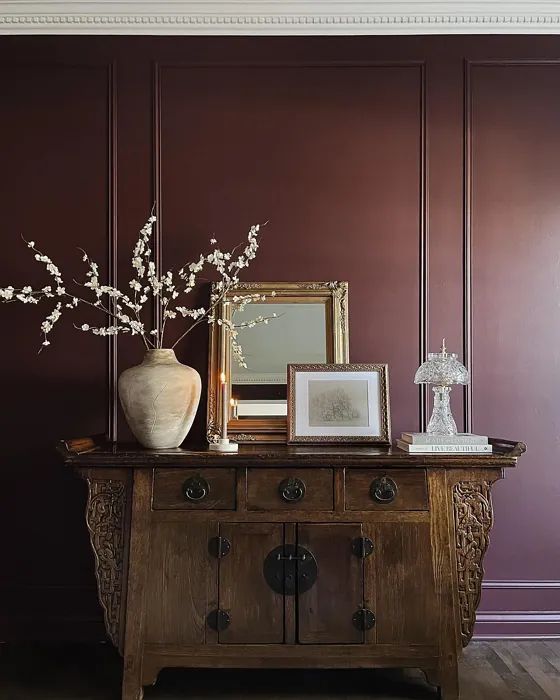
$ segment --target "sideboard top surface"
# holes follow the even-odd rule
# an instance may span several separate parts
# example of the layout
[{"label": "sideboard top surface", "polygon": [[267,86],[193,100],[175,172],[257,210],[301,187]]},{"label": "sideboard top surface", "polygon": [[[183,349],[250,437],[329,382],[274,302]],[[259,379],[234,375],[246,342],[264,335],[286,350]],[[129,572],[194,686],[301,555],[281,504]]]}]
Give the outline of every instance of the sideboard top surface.
[{"label": "sideboard top surface", "polygon": [[102,438],[94,437],[61,441],[57,448],[65,463],[73,467],[142,468],[158,466],[175,467],[245,467],[272,466],[285,467],[294,466],[323,467],[327,466],[352,467],[378,466],[382,467],[459,468],[515,467],[518,458],[526,449],[524,443],[492,439],[493,452],[488,454],[409,454],[393,446],[359,446],[351,445],[339,446],[333,445],[301,446],[279,445],[241,445],[237,453],[219,453],[210,451],[207,447],[177,448],[159,451],[143,449],[137,445],[129,444],[108,443]]}]

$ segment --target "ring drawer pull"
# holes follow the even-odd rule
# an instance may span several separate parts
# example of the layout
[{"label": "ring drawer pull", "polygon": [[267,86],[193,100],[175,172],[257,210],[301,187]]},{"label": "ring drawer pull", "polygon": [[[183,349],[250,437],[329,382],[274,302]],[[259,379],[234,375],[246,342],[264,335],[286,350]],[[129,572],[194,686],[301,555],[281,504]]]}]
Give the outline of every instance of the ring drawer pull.
[{"label": "ring drawer pull", "polygon": [[210,487],[206,479],[205,479],[199,475],[196,475],[187,479],[183,486],[183,492],[186,499],[191,502],[201,502],[210,494]]},{"label": "ring drawer pull", "polygon": [[289,503],[293,503],[301,501],[304,497],[306,492],[306,488],[305,484],[300,478],[288,478],[282,481],[279,486],[279,492],[282,499]]},{"label": "ring drawer pull", "polygon": [[377,502],[383,504],[387,504],[393,502],[397,495],[398,489],[394,480],[388,477],[384,476],[375,479],[370,486],[370,494],[372,499]]}]

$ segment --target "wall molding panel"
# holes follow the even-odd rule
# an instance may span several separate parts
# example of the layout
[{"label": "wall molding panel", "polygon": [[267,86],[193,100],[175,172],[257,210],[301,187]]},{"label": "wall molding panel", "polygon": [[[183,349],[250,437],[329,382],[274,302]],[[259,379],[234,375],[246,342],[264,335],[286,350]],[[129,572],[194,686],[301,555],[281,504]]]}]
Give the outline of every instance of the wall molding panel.
[{"label": "wall molding panel", "polygon": [[467,11],[463,2],[452,0],[434,3],[410,0],[396,3],[376,1],[364,2],[319,0],[315,2],[303,0],[280,3],[270,0],[235,2],[228,0],[204,2],[153,1],[141,2],[128,1],[112,2],[103,0],[95,2],[77,1],[41,2],[0,0],[0,34],[71,34],[248,35],[361,35],[402,34],[524,34],[552,34],[560,32],[560,2],[472,2]]},{"label": "wall molding panel", "polygon": [[[430,246],[429,233],[428,198],[428,161],[427,136],[426,64],[422,62],[421,67],[420,141],[421,147],[420,158],[419,225],[419,354],[418,361],[419,365],[426,361],[429,349],[429,250]],[[420,431],[425,431],[429,418],[428,387],[422,383],[419,387],[419,427]]]},{"label": "wall molding panel", "polygon": [[[180,144],[184,138],[180,132],[190,133],[188,101],[179,96],[193,93],[188,87],[188,81],[197,75],[206,75],[196,85],[205,93],[213,93],[205,86],[215,84],[216,102],[212,104],[225,112],[229,108],[228,101],[221,101],[221,96],[235,94],[231,87],[224,87],[230,74],[232,84],[242,75],[241,87],[245,100],[252,99],[258,102],[259,94],[253,87],[260,80],[265,84],[273,84],[277,80],[285,94],[286,105],[296,121],[300,118],[291,94],[302,94],[299,71],[312,86],[314,75],[318,75],[317,83],[321,85],[317,104],[329,102],[330,81],[336,80],[337,90],[345,91],[340,76],[348,74],[348,80],[358,89],[346,94],[353,105],[352,120],[358,113],[357,122],[362,132],[364,148],[372,148],[376,132],[368,127],[356,105],[356,100],[369,99],[356,97],[362,84],[375,85],[379,79],[381,94],[387,94],[391,103],[400,103],[405,95],[406,123],[415,125],[409,130],[407,125],[401,132],[410,148],[409,155],[397,165],[409,184],[414,174],[414,189],[407,187],[403,209],[407,211],[406,225],[400,227],[406,231],[406,277],[414,287],[414,302],[407,312],[407,321],[414,329],[410,344],[405,344],[405,333],[401,330],[403,347],[408,347],[406,371],[397,372],[393,380],[393,390],[408,394],[409,380],[408,365],[416,367],[427,351],[427,322],[428,310],[427,287],[428,272],[427,241],[427,200],[426,109],[425,61],[412,59],[400,60],[355,60],[345,57],[336,61],[333,57],[301,58],[295,62],[290,54],[282,59],[271,60],[267,57],[233,62],[211,61],[202,62],[162,60],[154,63],[152,79],[154,130],[152,139],[154,146],[154,189],[159,199],[159,230],[164,240],[156,245],[156,250],[163,246],[166,265],[173,253],[170,249],[170,238],[180,225],[177,219],[177,194],[171,194],[173,183],[169,173],[177,171],[177,155],[171,144],[187,153],[188,149]],[[214,132],[210,138],[205,131],[199,141],[190,143],[191,148],[206,151],[211,161],[230,167],[239,155],[223,157],[223,148],[219,152],[213,147]],[[169,115],[176,110],[171,107],[174,98],[179,100],[178,104],[184,103],[185,109],[181,129],[170,130]],[[421,415],[422,397],[411,415],[408,408],[407,418],[401,424],[417,425],[426,417]],[[269,94],[267,98],[269,113],[263,113],[262,122],[274,121],[276,96]],[[275,126],[277,137],[280,142],[292,127],[286,122]],[[361,178],[364,183],[376,168],[373,157],[361,173],[366,176]],[[176,77],[173,90],[175,98],[169,91],[167,80],[170,75],[185,75],[185,83]],[[250,153],[252,136],[244,131],[238,138]],[[391,152],[380,149],[382,161],[388,164],[396,160]],[[275,162],[280,173],[298,159],[295,154],[288,166],[280,159]],[[335,124],[329,119],[331,135],[337,142],[338,120]],[[184,154],[186,167],[185,178],[190,178],[189,169],[195,167]],[[393,72],[397,83],[402,83],[402,88],[389,87]],[[384,122],[376,107],[371,119]],[[333,174],[317,172],[315,178],[319,179],[325,174],[327,182]],[[349,136],[343,135],[340,141],[347,149]],[[323,158],[322,152],[314,151],[314,160]],[[239,107],[233,101],[230,108],[236,114]],[[353,165],[344,160],[349,172],[353,172]],[[283,224],[276,217],[275,224],[280,230]],[[205,129],[198,120],[194,129]],[[229,141],[234,140],[237,135],[229,133]],[[393,411],[393,417],[398,416],[399,406]],[[320,116],[317,110],[316,122],[320,123]],[[417,389],[412,384],[412,390],[417,397]],[[308,124],[303,110],[303,123]],[[371,250],[372,264],[376,255]],[[364,102],[366,111],[372,106]],[[212,179],[208,179],[208,186],[212,188]],[[298,127],[293,132],[298,139]],[[307,147],[315,140],[310,137]],[[383,204],[377,202],[378,212]],[[199,192],[198,197],[204,197],[204,192]],[[225,139],[222,132],[218,140]],[[399,130],[403,122],[397,122]],[[308,273],[300,273],[300,279]],[[275,150],[272,142],[268,147]],[[394,207],[400,203],[395,199]],[[293,267],[288,274],[294,274]],[[251,175],[243,174],[242,179]],[[248,209],[254,205],[247,203]]]},{"label": "wall molding panel", "polygon": [[[44,507],[37,501],[31,506],[38,519],[22,512],[9,495],[0,508],[10,519],[12,531],[17,530],[18,535],[2,541],[7,558],[16,559],[16,551],[25,552],[16,568],[4,572],[0,595],[5,604],[0,607],[0,635],[3,640],[103,639],[95,588],[90,581],[91,555],[81,546],[85,540],[83,530],[59,512],[81,512],[82,487],[73,475],[64,473],[53,451],[54,440],[45,436],[101,433],[116,437],[117,395],[117,338],[103,339],[78,337],[69,314],[62,322],[44,365],[18,344],[18,364],[13,368],[16,375],[25,367],[36,374],[34,408],[29,412],[33,432],[40,434],[7,451],[6,462],[11,464],[12,497],[23,492],[30,474],[53,508]],[[3,78],[19,75],[21,89],[4,87],[12,108],[11,129],[4,129],[6,145],[22,128],[26,134],[16,157],[3,147],[7,177],[26,182],[26,187],[2,188],[3,200],[15,208],[14,223],[37,238],[65,273],[65,278],[82,280],[86,273],[76,246],[83,244],[111,285],[116,284],[117,230],[117,168],[116,147],[117,125],[117,86],[116,63],[109,58],[73,54],[57,60],[52,54],[46,57],[28,56],[26,61],[2,61]],[[57,563],[51,571],[42,554],[46,551],[44,536],[52,537],[65,552],[71,552],[72,566]],[[67,212],[53,224],[53,214],[46,214],[41,200],[47,196],[53,204],[62,201]],[[37,133],[43,129],[45,148],[39,144],[27,153],[23,144],[37,142]],[[47,410],[40,407],[41,396],[52,392],[55,397]],[[24,172],[31,172],[34,179],[16,174],[19,161]],[[4,428],[4,437],[17,434],[17,429]],[[1,278],[11,277],[7,260]],[[21,315],[21,328],[34,324]],[[95,311],[95,319],[104,325],[106,319]],[[35,264],[31,257],[26,268],[33,273]],[[81,411],[80,402],[91,405],[93,409]],[[36,458],[44,465],[39,474],[36,470]],[[88,169],[95,169],[95,178],[88,177]],[[39,227],[40,216],[50,221]],[[81,209],[72,203],[75,199],[82,201]],[[38,92],[41,98],[26,102]],[[89,227],[89,218],[97,222]],[[6,105],[3,114],[9,119]],[[10,371],[4,378],[10,382]],[[12,249],[17,249],[17,236]]]},{"label": "wall molding panel", "polygon": [[[108,76],[108,160],[109,167],[108,180],[108,232],[109,236],[108,247],[108,261],[107,259],[109,285],[118,288],[117,270],[118,252],[117,221],[117,85],[116,63],[112,62],[107,66]],[[118,411],[118,394],[117,390],[118,370],[118,335],[110,335],[107,339],[107,368],[108,396],[107,435],[110,440],[117,441]],[[109,298],[109,309],[114,310],[115,300]]]},{"label": "wall molding panel", "polygon": [[[161,128],[161,114],[162,110],[161,99],[161,78],[160,73],[161,67],[159,62],[154,62],[152,73],[152,92],[153,96],[152,117],[152,188],[155,205],[155,215],[157,220],[155,228],[153,241],[156,270],[158,274],[162,274],[162,265],[163,245],[162,241],[163,223],[162,217],[163,203],[163,194],[161,180],[162,171],[161,152],[161,143],[162,139]],[[155,328],[160,332],[162,323],[161,310],[158,305],[154,305],[154,313],[153,320]]]},{"label": "wall molding panel", "polygon": [[560,60],[556,59],[481,59],[473,60],[466,58],[464,62],[463,84],[464,88],[463,143],[463,316],[463,354],[464,362],[470,374],[470,383],[463,388],[464,432],[473,431],[473,410],[475,385],[474,358],[475,352],[473,341],[473,254],[475,243],[473,239],[473,176],[475,166],[473,162],[473,110],[472,77],[473,69],[498,67],[503,68],[560,66]]},{"label": "wall molding panel", "polygon": [[[560,86],[560,62],[554,57],[517,58],[512,55],[498,58],[466,58],[464,64],[464,343],[466,363],[474,378],[465,392],[466,429],[482,430],[485,425],[494,435],[511,427],[512,432],[523,431],[532,462],[542,477],[554,483],[546,467],[546,433],[556,424],[551,417],[550,426],[531,423],[529,407],[520,415],[508,411],[507,404],[516,405],[516,391],[511,394],[498,384],[501,380],[500,362],[513,369],[523,362],[524,349],[518,345],[518,321],[522,318],[529,335],[534,322],[531,318],[533,305],[527,292],[519,293],[515,286],[524,279],[539,279],[532,271],[538,266],[547,269],[545,251],[536,245],[534,254],[525,257],[516,251],[530,249],[526,242],[545,240],[549,224],[542,225],[532,215],[533,209],[545,211],[550,220],[557,220],[559,209],[551,203],[549,187],[557,179],[544,176],[560,147],[555,127],[560,110],[555,90]],[[504,638],[560,637],[560,584],[553,570],[542,569],[542,581],[535,574],[541,563],[527,544],[523,544],[524,552],[516,552],[521,563],[516,572],[520,579],[490,580],[483,583],[484,594],[475,632],[478,639]],[[531,504],[525,512],[534,542],[542,541],[548,531],[548,517],[541,517],[537,506]],[[498,510],[494,540],[502,550],[514,524],[506,505],[501,519]],[[498,271],[502,256],[502,246],[512,246],[503,257],[513,261],[513,268],[506,274]],[[527,482],[523,459],[517,473],[511,476],[518,481],[520,491]],[[552,333],[545,321],[547,311],[544,307],[537,327],[548,337]],[[542,368],[555,361],[545,353],[540,353]],[[535,378],[541,387],[548,387],[544,370]],[[500,234],[502,228],[509,231],[507,244]],[[499,398],[494,395],[497,377]],[[542,288],[550,287],[546,277]],[[497,490],[495,500],[503,496]],[[534,386],[535,398],[540,390]],[[501,300],[495,304],[490,297]],[[494,335],[492,319],[497,330]]]},{"label": "wall molding panel", "polygon": [[471,79],[471,63],[467,59],[464,63],[463,83],[464,91],[463,137],[463,362],[470,374],[470,382],[463,389],[463,400],[464,432],[472,432],[473,359],[472,314],[472,181],[473,174],[472,155],[472,102]]}]

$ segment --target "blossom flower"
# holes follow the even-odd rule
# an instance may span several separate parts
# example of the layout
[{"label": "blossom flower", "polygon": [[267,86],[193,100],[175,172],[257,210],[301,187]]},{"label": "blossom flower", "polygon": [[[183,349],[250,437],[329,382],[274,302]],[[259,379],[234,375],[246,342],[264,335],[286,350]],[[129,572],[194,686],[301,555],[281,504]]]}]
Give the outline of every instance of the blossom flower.
[{"label": "blossom flower", "polygon": [[[85,251],[80,249],[86,268],[85,281],[78,285],[91,295],[90,299],[68,291],[60,269],[49,256],[37,249],[35,241],[25,241],[28,248],[33,251],[34,259],[43,265],[53,282],[36,290],[28,284],[18,289],[11,285],[0,289],[0,301],[7,302],[19,301],[24,304],[36,304],[45,299],[58,299],[41,324],[42,340],[41,347],[50,345],[49,335],[64,313],[86,305],[103,313],[108,319],[107,325],[93,325],[86,323],[74,326],[79,330],[103,337],[115,336],[122,333],[141,336],[146,348],[163,348],[167,321],[179,318],[191,320],[190,324],[173,344],[173,348],[201,322],[222,325],[228,329],[233,355],[241,366],[246,367],[243,351],[237,339],[239,328],[252,328],[260,324],[267,324],[276,314],[269,317],[257,316],[236,326],[227,318],[223,318],[219,313],[222,307],[244,310],[248,304],[266,300],[263,294],[234,294],[229,302],[225,299],[239,283],[239,271],[248,267],[256,255],[259,247],[258,237],[260,225],[251,226],[247,235],[247,241],[239,254],[239,246],[230,251],[223,251],[218,247],[199,255],[197,259],[184,265],[176,271],[171,270],[159,275],[151,244],[156,218],[153,212],[140,230],[133,249],[131,261],[133,276],[126,287],[132,291],[130,296],[112,285],[102,283],[99,266]],[[188,307],[179,301],[183,295],[189,295],[199,282],[199,275],[206,267],[218,277],[213,286],[208,306]],[[159,316],[162,320],[161,327],[147,328],[141,317],[150,298],[159,310]],[[217,239],[212,236],[210,246],[217,246]]]}]

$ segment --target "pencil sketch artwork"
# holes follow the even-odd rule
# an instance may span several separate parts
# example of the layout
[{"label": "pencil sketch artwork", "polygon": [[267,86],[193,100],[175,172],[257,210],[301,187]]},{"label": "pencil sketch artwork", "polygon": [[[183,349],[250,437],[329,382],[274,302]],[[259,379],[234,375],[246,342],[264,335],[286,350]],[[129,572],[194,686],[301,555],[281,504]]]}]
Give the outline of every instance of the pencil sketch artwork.
[{"label": "pencil sketch artwork", "polygon": [[368,403],[368,380],[310,380],[308,384],[309,422],[309,427],[332,427],[369,426]]}]

